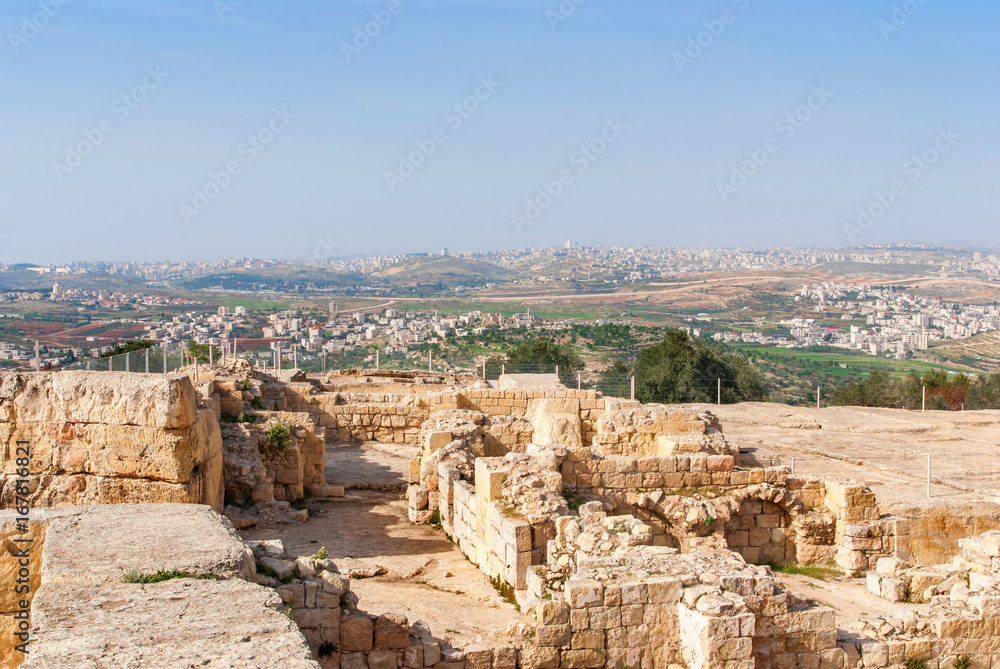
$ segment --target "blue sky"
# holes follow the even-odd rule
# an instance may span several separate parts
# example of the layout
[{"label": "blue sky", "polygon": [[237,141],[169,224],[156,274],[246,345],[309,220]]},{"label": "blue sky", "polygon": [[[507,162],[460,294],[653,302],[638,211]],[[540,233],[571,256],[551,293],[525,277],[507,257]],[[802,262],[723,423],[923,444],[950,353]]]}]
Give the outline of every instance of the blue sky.
[{"label": "blue sky", "polygon": [[983,1],[877,0],[807,3],[784,0],[583,0],[515,0],[149,0],[9,0],[0,7],[0,80],[3,159],[0,163],[0,262],[62,262],[70,260],[203,260],[231,256],[296,258],[551,245],[569,238],[586,245],[845,245],[903,241],[1000,243],[996,179],[999,172],[1000,5]]}]

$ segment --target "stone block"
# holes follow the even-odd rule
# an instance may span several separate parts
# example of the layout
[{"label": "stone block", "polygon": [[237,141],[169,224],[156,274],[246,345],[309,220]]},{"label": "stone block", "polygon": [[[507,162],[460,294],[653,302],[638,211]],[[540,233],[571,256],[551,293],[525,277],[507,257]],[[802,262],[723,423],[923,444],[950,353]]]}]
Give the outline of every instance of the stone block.
[{"label": "stone block", "polygon": [[423,649],[421,645],[415,645],[409,647],[403,651],[403,666],[409,669],[420,669],[424,666],[423,653]]},{"label": "stone block", "polygon": [[464,669],[492,669],[493,650],[477,644],[473,644],[465,647],[464,651],[465,659]]},{"label": "stone block", "polygon": [[567,601],[571,608],[577,609],[582,608],[603,606],[603,587],[599,582],[589,579],[570,579],[566,584],[565,592]]},{"label": "stone block", "polygon": [[537,605],[536,610],[538,620],[541,625],[555,625],[568,624],[570,610],[569,605],[564,601],[554,600],[552,601],[542,601]]},{"label": "stone block", "polygon": [[374,623],[374,632],[373,647],[380,650],[397,649],[403,649],[409,647],[408,618],[399,614],[388,613],[378,616]]},{"label": "stone block", "polygon": [[340,654],[340,663],[341,669],[369,669],[366,654],[362,652],[348,652]]},{"label": "stone block", "polygon": [[515,648],[509,647],[499,647],[493,649],[493,669],[516,669],[517,664],[517,652]]},{"label": "stone block", "polygon": [[605,632],[597,630],[588,630],[573,633],[571,641],[571,645],[572,649],[593,649],[605,647]]},{"label": "stone block", "polygon": [[445,431],[438,431],[436,432],[429,432],[426,437],[426,449],[432,453],[448,445],[452,440],[452,433]]},{"label": "stone block", "polygon": [[328,571],[323,571],[319,573],[320,587],[324,592],[339,596],[344,594],[350,589],[350,585],[349,581],[338,574]]},{"label": "stone block", "polygon": [[527,646],[518,650],[518,666],[522,669],[558,669],[560,666],[560,652],[557,648]]},{"label": "stone block", "polygon": [[910,568],[910,564],[896,557],[879,558],[876,562],[876,573],[882,576],[895,576],[906,569]]},{"label": "stone block", "polygon": [[373,646],[373,622],[367,614],[359,611],[342,612],[340,622],[340,629],[341,649],[342,653],[361,652],[366,652],[371,650]]},{"label": "stone block", "polygon": [[564,669],[597,669],[604,666],[605,660],[605,655],[604,651],[595,649],[589,649],[585,650],[569,650],[561,652],[561,658],[560,667]]},{"label": "stone block", "polygon": [[397,652],[389,650],[373,650],[368,653],[368,665],[369,669],[397,669]]},{"label": "stone block", "polygon": [[274,572],[274,577],[280,581],[288,579],[294,576],[295,570],[295,562],[269,557],[263,557],[258,561],[264,566]]},{"label": "stone block", "polygon": [[678,579],[666,577],[649,578],[646,583],[649,604],[673,604],[680,601],[682,592],[682,584]]},{"label": "stone block", "polygon": [[420,637],[422,651],[423,651],[424,666],[433,666],[437,664],[441,661],[441,653],[439,641],[428,635]]},{"label": "stone block", "polygon": [[572,636],[572,631],[570,625],[566,624],[558,624],[554,625],[542,625],[538,626],[537,643],[540,646],[553,647],[565,647],[570,645]]}]

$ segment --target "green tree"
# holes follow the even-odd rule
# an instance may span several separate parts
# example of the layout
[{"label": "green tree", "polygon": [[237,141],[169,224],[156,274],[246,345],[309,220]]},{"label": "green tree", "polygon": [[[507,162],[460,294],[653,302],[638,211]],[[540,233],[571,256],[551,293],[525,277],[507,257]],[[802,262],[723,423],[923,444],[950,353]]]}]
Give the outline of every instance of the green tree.
[{"label": "green tree", "polygon": [[125,343],[116,345],[115,349],[101,355],[101,358],[105,358],[126,353],[139,350],[144,350],[155,346],[154,342],[146,340],[133,340]]},{"label": "green tree", "polygon": [[616,359],[611,366],[601,371],[595,388],[607,397],[627,397],[630,392],[630,381],[632,374],[632,370],[626,362],[620,359]]},{"label": "green tree", "polygon": [[504,363],[507,367],[507,371],[516,373],[520,371],[527,373],[542,370],[552,366],[558,366],[560,375],[572,375],[582,370],[584,366],[583,361],[569,348],[555,344],[550,338],[538,337],[529,342],[518,345],[507,353]]},{"label": "green tree", "polygon": [[702,340],[692,340],[684,330],[670,329],[663,342],[641,350],[633,369],[636,381],[636,398],[644,402],[682,403],[687,402],[713,402],[717,400],[719,379],[722,384],[722,400],[727,403],[766,400],[769,393],[768,385],[760,371],[741,354],[710,347]]}]

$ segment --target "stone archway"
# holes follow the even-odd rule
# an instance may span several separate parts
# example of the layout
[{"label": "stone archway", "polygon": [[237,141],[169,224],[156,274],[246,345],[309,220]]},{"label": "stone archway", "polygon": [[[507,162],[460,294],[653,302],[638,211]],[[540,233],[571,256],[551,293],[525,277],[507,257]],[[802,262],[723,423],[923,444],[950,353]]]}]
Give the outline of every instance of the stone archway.
[{"label": "stone archway", "polygon": [[736,508],[725,526],[725,540],[729,549],[741,554],[748,563],[765,564],[797,563],[801,521],[809,512],[805,505],[786,489],[763,484],[733,492],[729,497]]}]

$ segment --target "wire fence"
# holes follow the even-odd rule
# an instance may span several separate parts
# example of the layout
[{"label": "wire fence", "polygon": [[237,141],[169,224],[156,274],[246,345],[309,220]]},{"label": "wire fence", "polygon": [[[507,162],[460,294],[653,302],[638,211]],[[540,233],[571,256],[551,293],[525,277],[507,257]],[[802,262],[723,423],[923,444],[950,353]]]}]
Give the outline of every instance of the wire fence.
[{"label": "wire fence", "polygon": [[[504,374],[555,375],[566,388],[597,391],[605,397],[677,404],[705,403],[710,404],[728,404],[742,401],[743,396],[734,380],[713,378],[691,379],[671,385],[638,383],[632,374],[607,371],[596,374],[571,371],[554,364],[501,363],[489,360],[457,366],[447,361],[435,358],[433,352],[425,352],[420,358],[384,355],[380,352],[365,351],[350,355],[325,351],[308,351],[300,347],[279,347],[269,350],[251,349],[240,351],[239,356],[250,361],[257,369],[272,374],[279,370],[297,369],[310,374],[320,374],[336,369],[380,369],[398,371],[419,371],[467,373],[495,383]],[[194,362],[186,341],[71,363],[62,369],[143,373],[173,373]],[[809,393],[805,396],[774,392],[760,400],[795,405],[827,405],[821,393]],[[211,347],[213,362],[222,359],[222,347]],[[203,351],[199,359],[202,364],[208,361]]]},{"label": "wire fence", "polygon": [[163,374],[175,372],[185,365],[185,354],[181,345],[173,347],[160,346],[88,360],[79,361],[63,367],[63,369],[72,370],[110,371],[141,373],[159,373]]}]

